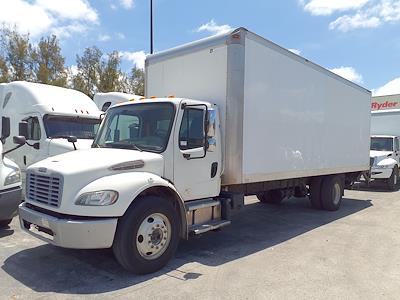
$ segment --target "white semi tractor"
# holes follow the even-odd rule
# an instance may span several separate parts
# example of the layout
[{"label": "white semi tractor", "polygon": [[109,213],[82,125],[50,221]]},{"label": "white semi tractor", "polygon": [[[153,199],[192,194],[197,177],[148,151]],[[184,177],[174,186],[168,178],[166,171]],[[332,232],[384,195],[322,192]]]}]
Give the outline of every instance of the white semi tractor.
[{"label": "white semi tractor", "polygon": [[3,150],[3,144],[10,135],[10,119],[3,117],[1,118],[0,155],[1,155],[0,160],[0,229],[1,229],[9,225],[13,217],[17,214],[18,206],[21,202],[22,199],[21,194],[21,175],[19,167],[13,162],[5,157]]},{"label": "white semi tractor", "polygon": [[96,93],[93,98],[93,100],[99,109],[104,112],[114,105],[128,101],[134,101],[142,98],[144,97],[132,94],[131,94],[119,92],[108,92],[104,93]]},{"label": "white semi tractor", "polygon": [[390,109],[392,110],[373,111],[371,117],[371,143],[370,156],[371,172],[370,177],[374,180],[385,181],[389,189],[394,190],[398,189],[399,179],[400,155],[400,109]]},{"label": "white semi tractor", "polygon": [[337,210],[341,203],[344,188],[369,168],[370,92],[301,57],[294,54],[240,27],[224,35],[209,38],[150,56],[146,61],[146,81],[147,95],[160,95],[169,97],[139,100],[116,105],[108,110],[91,149],[71,152],[41,161],[28,168],[26,201],[19,208],[21,228],[30,234],[57,246],[69,248],[112,248],[118,262],[129,271],[140,274],[153,272],[163,267],[173,256],[180,240],[231,224],[230,213],[244,205],[244,196],[256,194],[263,203],[277,203],[290,196],[302,197],[309,195],[313,207],[330,211]]},{"label": "white semi tractor", "polygon": [[[8,158],[17,163],[24,173],[26,167],[45,158],[73,150],[91,147],[96,132],[99,125],[101,112],[90,98],[83,93],[70,89],[35,83],[18,81],[0,84],[0,115],[10,119],[11,136],[23,135],[26,139],[27,144],[8,154]],[[15,146],[12,139],[8,139],[3,146],[6,152]]]}]

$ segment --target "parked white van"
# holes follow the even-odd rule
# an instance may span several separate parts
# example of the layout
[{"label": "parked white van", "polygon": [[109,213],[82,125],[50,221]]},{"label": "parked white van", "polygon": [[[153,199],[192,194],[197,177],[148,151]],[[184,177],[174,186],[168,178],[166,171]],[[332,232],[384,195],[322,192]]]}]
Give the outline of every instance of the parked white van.
[{"label": "parked white van", "polygon": [[[0,84],[0,115],[10,118],[11,136],[25,136],[27,143],[7,156],[19,165],[23,172],[27,166],[48,157],[76,149],[90,148],[99,125],[101,112],[90,98],[84,94],[75,90],[41,84],[20,81]],[[8,139],[3,146],[5,151],[15,147],[12,140]]]}]

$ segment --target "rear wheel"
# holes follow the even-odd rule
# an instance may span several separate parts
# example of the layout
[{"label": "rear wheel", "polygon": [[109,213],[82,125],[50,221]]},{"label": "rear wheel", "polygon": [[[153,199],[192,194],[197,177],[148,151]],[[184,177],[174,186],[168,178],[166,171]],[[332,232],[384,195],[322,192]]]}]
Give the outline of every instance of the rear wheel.
[{"label": "rear wheel", "polygon": [[164,267],[173,256],[177,248],[179,240],[179,218],[178,214],[170,202],[158,197],[148,196],[139,199],[133,204],[119,221],[113,247],[113,251],[117,260],[124,268],[133,273],[138,274],[145,274],[154,272]]},{"label": "rear wheel", "polygon": [[398,184],[399,171],[397,166],[394,166],[391,176],[387,181],[388,188],[393,191],[397,190]]},{"label": "rear wheel", "polygon": [[313,177],[309,185],[310,191],[310,202],[313,208],[317,209],[321,209],[322,208],[321,201],[321,194],[322,178],[320,177],[315,177],[314,179]]},{"label": "rear wheel", "polygon": [[1,220],[0,223],[0,228],[4,228],[6,227],[11,223],[12,219],[9,219],[5,220]]},{"label": "rear wheel", "polygon": [[333,175],[331,176],[327,176],[323,179],[322,183],[321,196],[321,205],[323,209],[330,211],[334,211],[338,210],[341,204],[343,192],[343,186],[342,177],[339,175]]},{"label": "rear wheel", "polygon": [[282,201],[284,197],[283,192],[280,190],[271,190],[258,194],[257,196],[258,200],[263,203],[274,204],[280,204]]}]

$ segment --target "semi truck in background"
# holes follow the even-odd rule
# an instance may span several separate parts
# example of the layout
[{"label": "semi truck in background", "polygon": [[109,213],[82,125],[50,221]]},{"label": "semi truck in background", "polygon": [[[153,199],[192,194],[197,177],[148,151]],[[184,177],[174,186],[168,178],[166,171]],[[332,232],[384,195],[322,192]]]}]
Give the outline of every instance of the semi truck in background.
[{"label": "semi truck in background", "polygon": [[111,106],[128,101],[134,101],[142,98],[144,97],[132,94],[131,94],[119,92],[109,92],[105,93],[96,93],[94,96],[93,100],[99,109],[104,112],[108,110]]},{"label": "semi truck in background", "polygon": [[393,109],[391,110],[373,111],[371,114],[371,147],[370,156],[371,172],[370,177],[374,180],[380,180],[385,182],[390,190],[394,190],[398,189],[400,160],[400,109]]},{"label": "semi truck in background", "polygon": [[166,97],[127,102],[113,106],[107,112],[91,149],[70,152],[47,159],[30,166],[27,171],[28,194],[19,209],[21,229],[34,236],[59,247],[86,249],[111,247],[118,262],[129,271],[140,274],[158,271],[173,257],[180,238],[184,239],[229,225],[231,221],[231,213],[243,207],[245,195],[256,195],[262,203],[279,204],[285,197],[309,197],[314,208],[332,211],[339,209],[345,186],[350,184],[369,169],[370,123],[370,92],[297,55],[243,28],[239,28],[226,34],[209,38],[150,56],[146,60],[146,94]]},{"label": "semi truck in background", "polygon": [[[90,148],[99,125],[101,112],[90,98],[82,93],[74,90],[54,86],[20,81],[0,84],[0,115],[10,119],[11,136],[23,135],[26,140],[26,144],[6,156],[16,162],[23,172],[31,164],[51,156],[76,149]],[[6,152],[15,146],[12,140],[8,139],[3,146]]]},{"label": "semi truck in background", "polygon": [[0,162],[0,229],[1,229],[9,225],[13,217],[17,214],[18,206],[21,202],[22,199],[21,194],[21,175],[19,167],[13,162],[5,157],[3,151],[3,144],[10,135],[10,119],[3,117],[1,118],[0,155],[1,153]]}]

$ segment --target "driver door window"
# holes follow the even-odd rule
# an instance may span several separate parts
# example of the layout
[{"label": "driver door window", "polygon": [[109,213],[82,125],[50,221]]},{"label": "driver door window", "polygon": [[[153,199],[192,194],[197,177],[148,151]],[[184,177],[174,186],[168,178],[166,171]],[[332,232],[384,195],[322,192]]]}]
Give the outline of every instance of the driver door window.
[{"label": "driver door window", "polygon": [[179,148],[182,150],[186,150],[204,147],[205,138],[204,131],[204,110],[191,108],[187,108],[184,112],[180,129],[179,136]]}]

